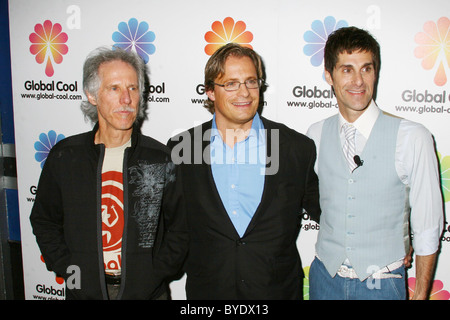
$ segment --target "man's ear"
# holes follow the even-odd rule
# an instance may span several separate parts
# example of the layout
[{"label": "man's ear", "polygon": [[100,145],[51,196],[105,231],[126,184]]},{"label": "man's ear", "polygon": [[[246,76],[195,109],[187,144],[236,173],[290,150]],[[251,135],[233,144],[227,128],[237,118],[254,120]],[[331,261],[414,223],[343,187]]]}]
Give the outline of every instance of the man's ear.
[{"label": "man's ear", "polygon": [[327,82],[330,86],[333,86],[333,81],[331,73],[329,71],[325,70],[324,72],[325,76],[325,78]]},{"label": "man's ear", "polygon": [[97,104],[96,97],[88,92],[85,92],[86,95],[88,99],[89,103],[91,103],[91,104],[96,106]]},{"label": "man's ear", "polygon": [[215,101],[215,95],[213,90],[210,90],[206,91],[206,93],[208,97],[211,101]]}]

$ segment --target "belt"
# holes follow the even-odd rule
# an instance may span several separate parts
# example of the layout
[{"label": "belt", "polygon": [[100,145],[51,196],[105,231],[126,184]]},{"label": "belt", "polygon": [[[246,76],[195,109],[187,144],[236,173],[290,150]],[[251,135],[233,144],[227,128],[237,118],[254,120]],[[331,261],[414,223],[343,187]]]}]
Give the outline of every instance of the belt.
[{"label": "belt", "polygon": [[[403,277],[401,275],[393,274],[389,273],[403,266],[403,262],[404,261],[400,260],[388,265],[374,273],[370,276],[374,279],[398,278],[399,278]],[[337,273],[341,277],[354,279],[358,278],[358,277],[355,271],[352,267],[344,265],[342,265],[339,269]]]},{"label": "belt", "polygon": [[105,275],[106,283],[110,285],[120,285],[121,281],[121,274],[117,275],[105,273]]}]

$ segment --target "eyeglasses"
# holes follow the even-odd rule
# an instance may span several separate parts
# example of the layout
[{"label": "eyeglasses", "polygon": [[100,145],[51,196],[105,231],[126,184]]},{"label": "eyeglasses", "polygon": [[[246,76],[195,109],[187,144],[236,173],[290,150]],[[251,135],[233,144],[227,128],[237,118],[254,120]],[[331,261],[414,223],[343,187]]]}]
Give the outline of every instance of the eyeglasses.
[{"label": "eyeglasses", "polygon": [[235,91],[239,90],[241,84],[245,84],[246,88],[249,89],[255,89],[260,88],[263,83],[263,79],[250,79],[243,82],[245,83],[241,83],[238,81],[230,81],[223,84],[214,83],[214,84],[224,88],[225,91]]}]

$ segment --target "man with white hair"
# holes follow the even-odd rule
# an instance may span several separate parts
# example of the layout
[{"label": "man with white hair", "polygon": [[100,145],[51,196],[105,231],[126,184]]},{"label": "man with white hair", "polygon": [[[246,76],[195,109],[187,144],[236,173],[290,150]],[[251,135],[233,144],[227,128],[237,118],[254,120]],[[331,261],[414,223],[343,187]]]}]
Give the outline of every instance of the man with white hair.
[{"label": "man with white hair", "polygon": [[83,72],[83,85],[87,98],[81,107],[85,117],[96,124],[92,131],[76,135],[63,140],[52,148],[41,174],[34,206],[30,217],[34,233],[48,269],[68,280],[76,269],[79,273],[79,283],[67,283],[66,299],[141,299],[160,298],[165,296],[165,286],[153,292],[149,285],[152,274],[153,253],[158,245],[157,232],[161,208],[165,207],[163,199],[174,179],[173,165],[170,161],[170,153],[166,146],[140,133],[137,125],[144,117],[143,107],[146,71],[144,63],[137,54],[116,48],[111,49],[101,48],[89,56],[85,62]]}]

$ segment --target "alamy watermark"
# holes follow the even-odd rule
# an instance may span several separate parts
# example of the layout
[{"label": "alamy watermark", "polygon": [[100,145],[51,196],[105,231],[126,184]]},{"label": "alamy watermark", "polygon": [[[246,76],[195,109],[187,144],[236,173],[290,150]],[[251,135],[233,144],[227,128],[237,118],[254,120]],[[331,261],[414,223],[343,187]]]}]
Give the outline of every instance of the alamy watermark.
[{"label": "alamy watermark", "polygon": [[[178,142],[172,149],[171,155],[173,163],[177,165],[182,164],[212,164],[211,157],[211,147],[210,143],[212,129],[208,129],[203,132],[201,126],[193,128],[193,135],[187,130],[171,139]],[[247,132],[247,136],[252,135],[256,135],[265,142],[265,148],[259,147],[244,149],[246,162],[250,164],[263,164],[266,166],[259,172],[263,175],[275,175],[278,171],[280,162],[279,155],[279,130],[275,129],[269,130],[265,129],[257,130],[251,129]],[[227,149],[225,154],[222,153],[214,157],[214,164],[230,164],[227,159],[231,159],[227,152],[234,152],[233,150]],[[242,130],[227,129],[226,132],[227,139],[234,137],[236,138],[242,136]],[[270,139],[268,139],[268,134],[270,134]],[[205,142],[208,142],[205,147]]]}]

